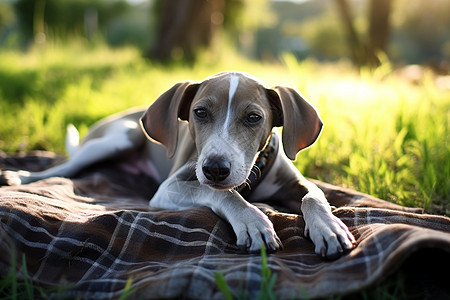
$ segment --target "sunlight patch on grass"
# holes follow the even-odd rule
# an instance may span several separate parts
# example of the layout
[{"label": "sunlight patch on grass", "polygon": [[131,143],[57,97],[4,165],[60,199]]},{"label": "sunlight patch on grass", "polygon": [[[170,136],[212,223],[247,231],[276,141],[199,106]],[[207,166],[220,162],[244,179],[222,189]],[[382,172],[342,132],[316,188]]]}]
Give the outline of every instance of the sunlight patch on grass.
[{"label": "sunlight patch on grass", "polygon": [[448,203],[450,164],[450,147],[443,141],[449,140],[450,102],[450,91],[437,89],[430,79],[421,84],[414,85],[393,74],[380,78],[366,76],[359,76],[350,71],[339,75],[341,70],[336,69],[321,73],[320,81],[306,78],[303,92],[318,108],[325,125],[322,135],[315,145],[302,152],[296,164],[304,173],[335,184],[347,186],[403,205],[422,207],[429,211],[432,204],[438,205],[441,213],[445,213]]}]

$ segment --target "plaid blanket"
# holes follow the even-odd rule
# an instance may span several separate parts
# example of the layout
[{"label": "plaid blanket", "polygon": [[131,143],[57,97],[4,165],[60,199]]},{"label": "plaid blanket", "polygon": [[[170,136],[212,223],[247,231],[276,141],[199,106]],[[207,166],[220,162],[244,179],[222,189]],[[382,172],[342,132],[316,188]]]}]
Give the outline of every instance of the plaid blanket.
[{"label": "plaid blanket", "polygon": [[[142,176],[126,175],[109,162],[92,167],[74,179],[52,178],[27,185],[0,188],[0,275],[5,276],[14,265],[19,276],[23,275],[22,261],[26,262],[28,275],[35,283],[46,286],[65,287],[57,292],[60,296],[102,299],[119,298],[127,288],[135,292],[130,297],[163,298],[221,299],[225,297],[218,285],[216,277],[220,273],[233,295],[257,298],[261,290],[262,272],[262,255],[244,253],[235,246],[236,239],[231,226],[206,207],[179,211],[157,210],[148,206],[148,200],[158,186]],[[272,222],[284,246],[284,250],[267,254],[267,266],[276,277],[273,290],[277,298],[313,298],[347,294],[369,288],[402,268],[409,275],[416,273],[421,282],[429,283],[435,269],[447,271],[450,266],[450,218],[424,214],[419,209],[408,209],[364,194],[315,181],[325,192],[331,204],[337,207],[333,213],[346,223],[359,243],[353,251],[334,261],[323,260],[315,254],[312,242],[304,236],[304,221],[302,216],[277,211],[266,205],[261,206]],[[35,153],[24,157],[0,155],[0,168],[38,170],[61,160],[50,153]],[[448,282],[441,285],[441,295],[449,292]]]}]

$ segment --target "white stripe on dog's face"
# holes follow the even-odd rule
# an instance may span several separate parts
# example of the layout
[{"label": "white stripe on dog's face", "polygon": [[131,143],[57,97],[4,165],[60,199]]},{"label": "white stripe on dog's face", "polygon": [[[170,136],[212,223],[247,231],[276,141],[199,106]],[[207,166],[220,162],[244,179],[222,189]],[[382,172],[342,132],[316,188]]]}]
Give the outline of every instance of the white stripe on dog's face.
[{"label": "white stripe on dog's face", "polygon": [[229,134],[227,129],[230,124],[232,115],[231,108],[232,101],[233,99],[239,84],[239,75],[233,73],[230,75],[229,82],[228,103],[227,112],[225,120],[223,129],[225,134]]},{"label": "white stripe on dog's face", "polygon": [[[221,190],[230,189],[244,183],[250,172],[259,150],[269,137],[272,126],[271,117],[271,106],[264,87],[257,81],[243,73],[230,72],[208,79],[199,89],[191,105],[193,115],[189,122],[190,130],[195,142],[197,152],[196,175],[199,182],[212,188]],[[220,162],[230,167],[229,175],[220,181],[215,181],[206,177],[203,168],[207,161]],[[247,122],[249,114],[258,114],[263,118],[259,124],[251,124]],[[195,116],[195,109],[204,109],[207,114],[206,119],[200,119]]]}]

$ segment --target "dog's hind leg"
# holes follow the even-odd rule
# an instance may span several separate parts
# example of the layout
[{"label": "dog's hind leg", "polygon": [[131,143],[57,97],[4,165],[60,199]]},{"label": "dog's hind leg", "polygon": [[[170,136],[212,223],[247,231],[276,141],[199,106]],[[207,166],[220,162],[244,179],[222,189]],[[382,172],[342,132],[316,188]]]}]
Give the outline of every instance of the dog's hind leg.
[{"label": "dog's hind leg", "polygon": [[9,185],[17,185],[24,184],[51,177],[71,177],[75,175],[83,169],[95,163],[109,159],[140,146],[145,137],[142,133],[137,123],[129,121],[125,124],[121,124],[124,122],[118,122],[106,131],[104,135],[84,141],[72,155],[70,159],[61,164],[40,172],[16,171],[3,171],[0,177],[3,177],[3,181]]}]

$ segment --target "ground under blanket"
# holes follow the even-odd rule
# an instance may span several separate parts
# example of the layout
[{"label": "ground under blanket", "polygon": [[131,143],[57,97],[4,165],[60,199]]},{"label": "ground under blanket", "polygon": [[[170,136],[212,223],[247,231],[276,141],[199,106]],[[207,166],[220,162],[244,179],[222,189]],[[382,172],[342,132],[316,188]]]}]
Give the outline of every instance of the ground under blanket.
[{"label": "ground under blanket", "polygon": [[[22,186],[0,188],[0,276],[5,276],[13,265],[21,276],[22,262],[26,262],[28,276],[37,284],[47,286],[65,286],[57,293],[61,296],[102,299],[119,298],[129,282],[134,292],[131,297],[217,299],[226,297],[217,285],[216,275],[221,274],[234,295],[254,299],[260,294],[262,259],[260,255],[244,253],[235,246],[236,238],[230,225],[206,208],[191,209],[180,211],[164,211],[148,207],[148,200],[156,188],[156,184],[141,176],[125,174],[109,162],[87,170],[73,179],[53,178]],[[366,195],[320,182],[316,182],[325,192],[331,204],[337,207],[334,212],[350,229],[359,243],[353,251],[334,261],[327,261],[315,255],[312,242],[304,236],[303,216],[279,212],[266,206],[262,207],[271,220],[284,246],[283,250],[267,255],[267,265],[277,278],[273,290],[277,298],[313,298],[347,294],[368,288],[401,269],[415,281],[407,282],[416,293],[421,285],[437,284],[438,288],[432,290],[432,297],[448,296],[450,289],[447,282],[450,263],[450,218],[424,214],[419,210],[406,208]],[[37,170],[59,161],[59,157],[44,152],[23,156],[0,155],[0,168]]]}]

